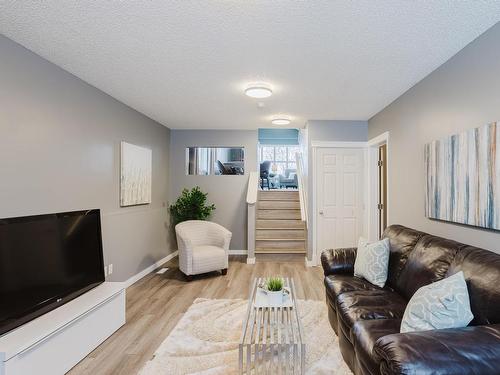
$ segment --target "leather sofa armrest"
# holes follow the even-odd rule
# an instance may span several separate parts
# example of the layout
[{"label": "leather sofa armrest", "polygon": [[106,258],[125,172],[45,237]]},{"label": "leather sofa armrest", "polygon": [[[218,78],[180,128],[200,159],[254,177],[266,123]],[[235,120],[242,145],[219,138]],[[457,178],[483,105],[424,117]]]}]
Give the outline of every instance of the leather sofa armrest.
[{"label": "leather sofa armrest", "polygon": [[379,338],[374,347],[375,359],[380,361],[380,370],[381,374],[460,374],[477,374],[486,375],[499,373],[500,351],[500,324],[495,325],[473,326],[456,329],[449,329],[393,334]]},{"label": "leather sofa armrest", "polygon": [[328,249],[323,251],[321,255],[321,261],[325,276],[336,274],[353,274],[357,248],[340,248],[338,249]]}]

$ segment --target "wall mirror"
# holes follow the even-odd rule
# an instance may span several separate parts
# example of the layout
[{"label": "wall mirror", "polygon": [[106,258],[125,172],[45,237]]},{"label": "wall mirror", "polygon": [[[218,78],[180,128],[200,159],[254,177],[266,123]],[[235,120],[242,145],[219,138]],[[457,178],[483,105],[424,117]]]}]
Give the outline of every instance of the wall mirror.
[{"label": "wall mirror", "polygon": [[244,175],[244,147],[188,147],[186,150],[186,175]]}]

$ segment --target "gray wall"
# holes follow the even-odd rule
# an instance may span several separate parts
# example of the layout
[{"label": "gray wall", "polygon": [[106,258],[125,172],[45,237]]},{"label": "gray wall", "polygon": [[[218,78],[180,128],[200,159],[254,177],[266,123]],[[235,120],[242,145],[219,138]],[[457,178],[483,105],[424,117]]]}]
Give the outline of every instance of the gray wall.
[{"label": "gray wall", "polygon": [[[248,172],[257,170],[257,143],[258,139],[257,130],[171,130],[170,145],[171,152],[170,169],[171,188],[170,197],[170,203],[174,202],[184,188],[191,188],[198,185],[203,191],[208,193],[208,200],[216,205],[216,209],[211,220],[217,222],[225,227],[233,233],[230,249],[235,250],[242,250],[247,249],[247,214],[246,197],[248,182]],[[245,150],[245,175],[235,176],[224,175],[220,176],[193,176],[186,175],[185,167],[186,163],[185,156],[185,148],[192,146],[243,146]]]},{"label": "gray wall", "polygon": [[369,125],[370,139],[386,131],[390,131],[389,157],[389,223],[397,223],[495,251],[500,253],[500,232],[490,231],[454,224],[428,220],[424,215],[424,178],[423,155],[424,143],[492,122],[500,120],[500,23],[484,34],[370,120]]},{"label": "gray wall", "polygon": [[[367,121],[359,121],[311,120],[306,124],[308,143],[308,217],[310,222],[313,217],[313,208],[314,192],[312,188],[313,184],[313,177],[312,143],[316,141],[347,142],[367,141],[368,137],[368,125]],[[313,250],[312,245],[313,230],[309,227],[308,238],[308,258],[311,259]]]},{"label": "gray wall", "polygon": [[[125,280],[165,256],[169,253],[166,201],[168,193],[169,130],[4,37],[0,37],[0,217],[18,216],[93,208],[101,208],[105,264],[113,263],[114,271],[109,280]],[[153,173],[152,204],[126,208],[119,208],[120,144],[122,140],[153,149]]]}]

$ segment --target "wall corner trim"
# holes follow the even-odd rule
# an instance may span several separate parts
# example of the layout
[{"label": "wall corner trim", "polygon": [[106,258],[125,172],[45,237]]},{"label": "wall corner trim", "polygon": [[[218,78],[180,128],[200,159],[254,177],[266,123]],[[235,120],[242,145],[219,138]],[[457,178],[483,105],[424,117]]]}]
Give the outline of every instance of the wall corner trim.
[{"label": "wall corner trim", "polygon": [[367,142],[368,147],[379,145],[385,143],[389,141],[390,132],[388,131],[385,132],[371,139]]},{"label": "wall corner trim", "polygon": [[150,266],[141,271],[135,275],[131,277],[124,282],[124,287],[127,288],[145,276],[152,272],[166,262],[178,256],[178,251],[176,251],[159,260]]}]

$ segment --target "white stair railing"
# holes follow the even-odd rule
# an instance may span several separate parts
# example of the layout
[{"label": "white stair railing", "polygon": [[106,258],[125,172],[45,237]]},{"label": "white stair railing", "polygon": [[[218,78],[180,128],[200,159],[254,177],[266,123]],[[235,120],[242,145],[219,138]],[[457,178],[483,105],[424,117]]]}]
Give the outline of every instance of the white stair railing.
[{"label": "white stair railing", "polygon": [[256,219],[256,206],[258,190],[259,182],[259,175],[255,172],[250,172],[249,177],[248,184],[246,201],[247,205],[247,221],[248,219],[247,228],[247,244],[248,250],[247,259],[247,263],[251,264],[255,263],[255,237],[256,229],[255,231]]},{"label": "white stair railing", "polygon": [[306,230],[308,227],[308,222],[307,199],[307,185],[305,180],[304,169],[305,171],[302,154],[301,152],[296,153],[297,173],[300,207],[301,215],[301,220],[305,222]]}]

